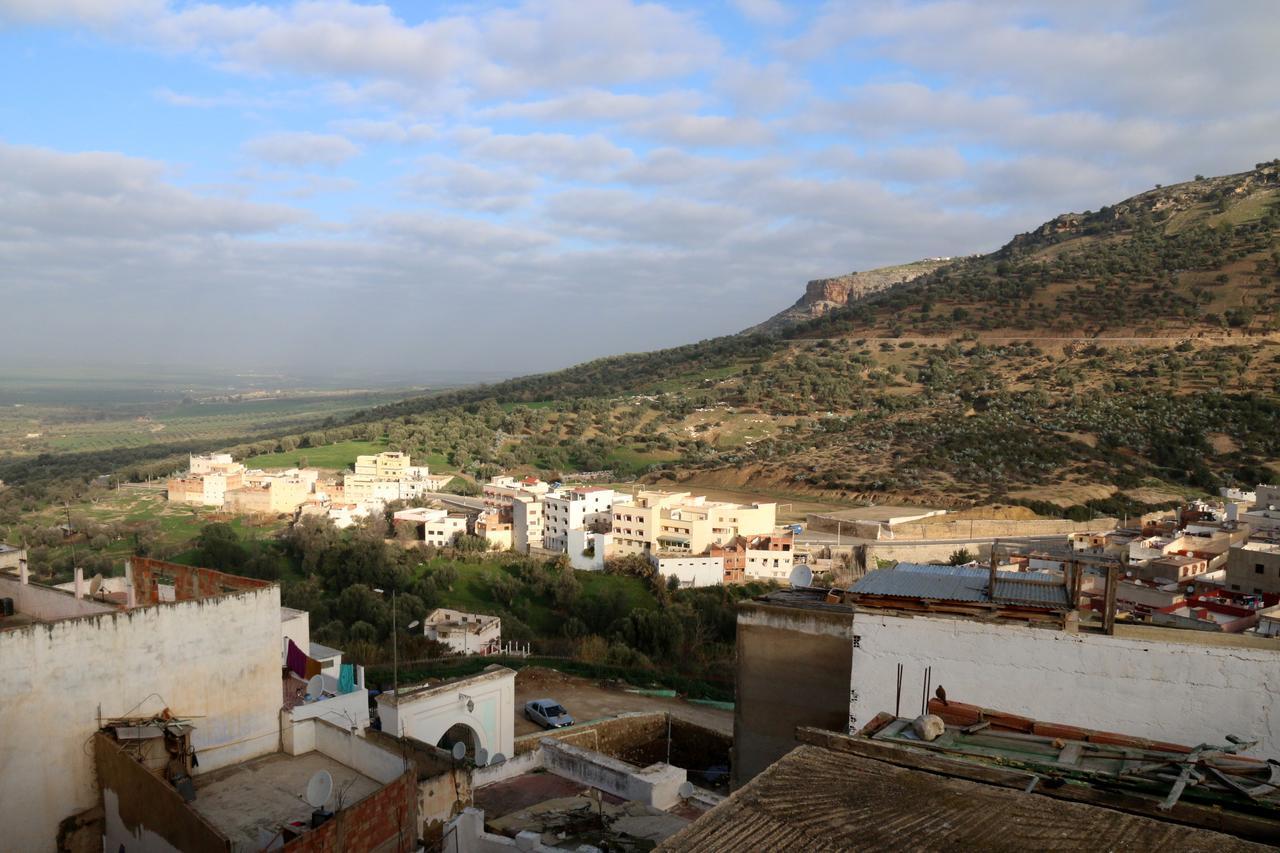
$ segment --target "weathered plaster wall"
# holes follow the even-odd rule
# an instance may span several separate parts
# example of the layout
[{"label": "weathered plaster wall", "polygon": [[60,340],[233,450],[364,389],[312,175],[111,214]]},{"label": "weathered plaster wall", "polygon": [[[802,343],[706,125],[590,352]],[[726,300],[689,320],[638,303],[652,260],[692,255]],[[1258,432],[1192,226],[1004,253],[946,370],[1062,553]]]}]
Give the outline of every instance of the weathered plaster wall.
[{"label": "weathered plaster wall", "polygon": [[862,726],[880,712],[894,712],[898,662],[904,664],[902,716],[919,714],[925,667],[932,667],[930,695],[941,685],[950,699],[1066,724],[1111,731],[1194,746],[1203,742],[1223,743],[1227,734],[1255,737],[1261,741],[1254,754],[1270,758],[1280,754],[1280,645],[1250,638],[1134,626],[1119,628],[1116,636],[980,622],[964,618],[901,617],[859,610],[853,619],[852,686],[847,725]]},{"label": "weathered plaster wall", "polygon": [[744,784],[795,746],[795,727],[804,725],[843,731],[847,721],[849,698],[848,672],[851,647],[852,612],[778,607],[756,602],[746,602],[739,606],[737,623],[736,694],[732,775],[734,787]]},{"label": "weathered plaster wall", "polygon": [[659,809],[671,809],[679,800],[679,788],[686,780],[686,770],[663,763],[638,768],[616,759],[549,738],[542,742],[544,763],[548,770],[558,775],[615,795],[626,800],[634,800]]},{"label": "weathered plaster wall", "polygon": [[0,820],[6,827],[3,847],[18,850],[48,850],[54,846],[58,824],[66,816],[94,806],[98,800],[90,741],[98,727],[98,716],[142,715],[169,707],[174,714],[195,716],[193,742],[203,772],[275,750],[279,739],[279,589],[272,586],[217,598],[167,604],[24,627],[0,633],[0,657],[6,674],[6,689],[0,695]]}]

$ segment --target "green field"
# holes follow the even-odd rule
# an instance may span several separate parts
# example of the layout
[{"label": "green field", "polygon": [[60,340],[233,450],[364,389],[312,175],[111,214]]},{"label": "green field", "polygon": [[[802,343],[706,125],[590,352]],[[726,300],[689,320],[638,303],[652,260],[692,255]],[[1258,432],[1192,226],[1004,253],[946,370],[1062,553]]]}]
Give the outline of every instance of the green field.
[{"label": "green field", "polygon": [[341,470],[352,466],[357,456],[374,454],[388,450],[388,445],[385,439],[374,441],[365,441],[353,440],[320,447],[299,448],[294,451],[286,453],[279,452],[247,458],[243,462],[247,468],[276,469],[298,467],[309,467],[333,470]]},{"label": "green field", "polygon": [[623,446],[615,449],[608,454],[608,461],[617,473],[636,474],[643,473],[652,465],[672,461],[680,458],[680,453],[673,451],[651,450],[639,449],[635,447]]},{"label": "green field", "polygon": [[318,427],[329,418],[337,419],[404,397],[398,392],[322,394],[300,392],[295,396],[260,399],[212,399],[205,401],[173,401],[97,404],[74,404],[18,403],[0,407],[0,457],[20,458],[41,453],[76,453],[200,441],[229,443],[262,436],[304,432]]},{"label": "green field", "polygon": [[[486,560],[482,562],[463,562],[438,558],[422,565],[423,570],[449,565],[458,571],[458,579],[450,590],[440,589],[440,606],[471,612],[497,612],[504,609],[490,594],[488,583],[490,579],[505,571],[498,560]],[[656,608],[656,602],[642,581],[633,577],[578,571],[576,576],[582,587],[582,595],[598,595],[615,588],[623,590],[630,608]],[[548,600],[539,597],[525,599],[516,603],[522,619],[538,634],[544,636],[557,636],[562,618],[553,611]]]}]

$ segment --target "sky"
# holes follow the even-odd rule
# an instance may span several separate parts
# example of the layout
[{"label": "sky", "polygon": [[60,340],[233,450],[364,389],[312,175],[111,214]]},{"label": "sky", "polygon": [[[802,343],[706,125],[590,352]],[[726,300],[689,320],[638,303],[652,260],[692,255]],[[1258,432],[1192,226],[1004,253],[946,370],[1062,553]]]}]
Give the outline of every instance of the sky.
[{"label": "sky", "polygon": [[190,3],[161,0],[0,0],[0,360],[90,365],[140,363],[405,375],[521,375],[607,355],[686,343],[744,329],[794,302],[807,280],[929,257],[987,252],[1063,211],[1093,209],[1160,184],[1245,170],[1280,155],[1280,19],[1273,0],[1185,3],[1126,0],[795,3],[777,0],[661,4],[619,0],[380,4],[349,2]]}]

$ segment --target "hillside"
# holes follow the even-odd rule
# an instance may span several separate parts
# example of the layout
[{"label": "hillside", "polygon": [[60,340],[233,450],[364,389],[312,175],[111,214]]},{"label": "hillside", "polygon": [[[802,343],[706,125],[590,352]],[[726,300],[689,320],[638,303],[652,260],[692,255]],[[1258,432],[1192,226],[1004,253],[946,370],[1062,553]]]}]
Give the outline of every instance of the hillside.
[{"label": "hillside", "polygon": [[[377,440],[479,477],[501,469],[533,470],[555,475],[588,469],[808,499],[842,502],[873,499],[955,506],[995,500],[1024,502],[1043,512],[1134,509],[1229,483],[1249,484],[1280,475],[1280,160],[1244,173],[1162,187],[1093,211],[1059,216],[986,255],[878,271],[877,285],[846,290],[844,306],[812,284],[793,309],[763,324],[773,331],[726,336],[672,349],[600,359],[564,370],[395,403],[354,414],[345,421],[292,439],[255,441],[233,448],[244,456],[339,442]],[[18,485],[66,476],[102,461],[86,453],[0,468],[0,477]],[[142,477],[172,464],[137,452],[127,473]]]}]

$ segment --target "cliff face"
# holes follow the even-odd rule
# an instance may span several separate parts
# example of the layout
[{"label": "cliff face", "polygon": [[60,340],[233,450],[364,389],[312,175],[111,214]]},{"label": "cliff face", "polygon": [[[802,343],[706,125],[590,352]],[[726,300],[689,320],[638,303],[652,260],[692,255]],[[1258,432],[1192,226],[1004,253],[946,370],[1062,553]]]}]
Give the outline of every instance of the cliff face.
[{"label": "cliff face", "polygon": [[815,318],[867,295],[909,282],[946,264],[951,259],[937,258],[830,278],[813,280],[807,283],[804,295],[790,307],[746,332],[778,332],[796,324]]}]

